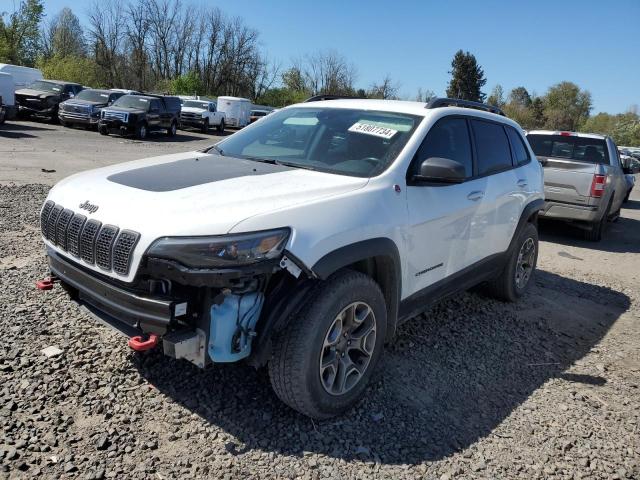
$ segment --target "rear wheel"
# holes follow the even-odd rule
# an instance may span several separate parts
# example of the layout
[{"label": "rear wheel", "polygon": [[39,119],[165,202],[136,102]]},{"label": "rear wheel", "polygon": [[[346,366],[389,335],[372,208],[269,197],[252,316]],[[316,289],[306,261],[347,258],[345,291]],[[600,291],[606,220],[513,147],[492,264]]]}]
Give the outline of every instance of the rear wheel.
[{"label": "rear wheel", "polygon": [[98,130],[101,135],[108,135],[109,132],[107,127],[105,126],[100,126],[99,125]]},{"label": "rear wheel", "polygon": [[492,296],[501,300],[511,302],[515,301],[522,296],[530,284],[536,268],[538,252],[538,232],[536,226],[532,223],[527,223],[522,230],[516,239],[515,246],[503,270],[499,276],[488,285],[488,293]]},{"label": "rear wheel", "polygon": [[589,241],[597,242],[601,241],[607,226],[613,199],[613,193],[612,197],[608,204],[604,214],[600,220],[591,225],[591,229],[584,231],[584,238]]},{"label": "rear wheel", "polygon": [[221,120],[221,121],[217,128],[218,133],[222,134],[223,133],[225,128],[225,124],[224,120]]},{"label": "rear wheel", "polygon": [[177,124],[174,120],[174,122],[172,122],[170,126],[167,130],[167,136],[172,137],[173,137],[176,135],[177,131]]},{"label": "rear wheel", "polygon": [[387,322],[384,298],[378,285],[369,277],[359,272],[343,271],[334,275],[316,289],[313,295],[275,341],[272,359],[269,363],[270,379],[275,392],[282,401],[294,409],[310,417],[320,419],[342,414],[356,403],[362,396],[382,354]]}]

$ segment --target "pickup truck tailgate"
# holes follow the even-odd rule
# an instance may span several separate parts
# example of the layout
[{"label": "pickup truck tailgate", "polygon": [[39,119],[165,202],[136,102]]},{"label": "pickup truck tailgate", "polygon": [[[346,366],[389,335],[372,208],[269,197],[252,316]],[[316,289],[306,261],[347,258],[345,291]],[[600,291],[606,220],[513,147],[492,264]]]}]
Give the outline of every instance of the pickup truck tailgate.
[{"label": "pickup truck tailgate", "polygon": [[543,164],[544,170],[544,183],[545,199],[552,201],[588,205],[590,200],[590,192],[594,174],[598,168],[597,164],[572,160],[547,157],[538,157]]}]

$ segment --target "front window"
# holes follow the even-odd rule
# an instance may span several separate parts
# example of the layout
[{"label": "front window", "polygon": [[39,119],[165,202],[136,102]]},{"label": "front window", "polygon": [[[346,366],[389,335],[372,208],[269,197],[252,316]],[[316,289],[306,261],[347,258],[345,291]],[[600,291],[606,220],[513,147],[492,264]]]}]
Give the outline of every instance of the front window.
[{"label": "front window", "polygon": [[190,107],[202,109],[207,110],[209,109],[209,105],[208,102],[195,101],[191,100],[187,100],[181,105],[184,107]]},{"label": "front window", "polygon": [[150,99],[136,96],[128,95],[124,95],[114,102],[112,106],[116,106],[124,108],[140,109],[148,111],[150,103]]},{"label": "front window", "polygon": [[360,177],[371,177],[379,174],[391,164],[408,141],[423,117],[414,115],[389,112],[336,108],[288,108],[267,116],[252,127],[240,131],[217,145],[216,149],[224,155],[283,164],[303,168]]},{"label": "front window", "polygon": [[44,81],[37,81],[32,83],[29,88],[36,90],[44,91],[48,92],[57,93],[61,93],[63,90],[63,86],[52,82]]},{"label": "front window", "polygon": [[95,90],[89,90],[85,89],[80,92],[76,97],[76,99],[99,103],[107,103],[109,99],[109,95],[110,94]]}]

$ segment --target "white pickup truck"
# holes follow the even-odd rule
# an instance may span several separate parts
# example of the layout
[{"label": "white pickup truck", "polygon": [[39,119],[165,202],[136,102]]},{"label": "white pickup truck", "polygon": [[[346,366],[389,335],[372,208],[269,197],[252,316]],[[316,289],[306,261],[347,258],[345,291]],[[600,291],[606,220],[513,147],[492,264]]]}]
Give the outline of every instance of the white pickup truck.
[{"label": "white pickup truck", "polygon": [[182,105],[180,117],[180,128],[193,127],[199,128],[204,133],[208,133],[210,127],[215,127],[218,133],[224,132],[225,124],[225,113],[217,111],[216,102],[205,100],[186,100]]}]

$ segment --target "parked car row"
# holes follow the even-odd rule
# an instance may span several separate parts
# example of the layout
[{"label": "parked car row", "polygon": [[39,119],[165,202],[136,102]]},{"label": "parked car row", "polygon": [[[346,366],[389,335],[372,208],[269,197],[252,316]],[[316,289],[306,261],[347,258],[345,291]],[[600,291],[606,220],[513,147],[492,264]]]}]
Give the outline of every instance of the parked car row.
[{"label": "parked car row", "polygon": [[123,135],[134,135],[141,139],[145,138],[149,132],[164,131],[170,136],[174,136],[178,128],[196,128],[206,134],[214,127],[219,135],[228,127],[242,128],[273,111],[271,107],[253,108],[251,101],[245,98],[221,96],[215,100],[192,96],[173,96],[120,89],[98,89],[88,88],[76,83],[56,80],[44,79],[41,72],[36,69],[0,63],[0,95],[5,99],[1,110],[7,118],[26,118],[43,119],[66,126],[80,125],[98,130],[102,134],[117,133]]}]

